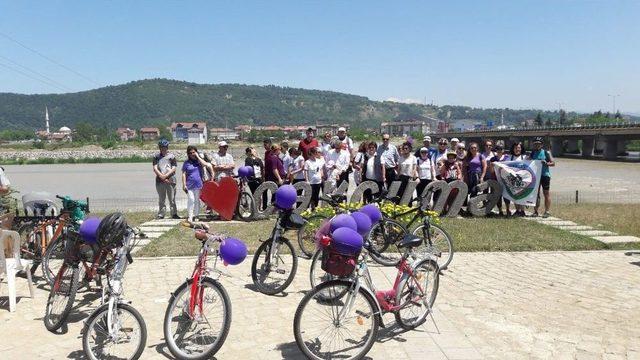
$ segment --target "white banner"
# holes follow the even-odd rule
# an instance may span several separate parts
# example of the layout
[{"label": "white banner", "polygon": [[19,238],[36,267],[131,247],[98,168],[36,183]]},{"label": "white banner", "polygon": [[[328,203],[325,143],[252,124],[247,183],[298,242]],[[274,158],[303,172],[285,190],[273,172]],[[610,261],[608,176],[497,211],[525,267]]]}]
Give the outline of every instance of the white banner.
[{"label": "white banner", "polygon": [[536,204],[541,174],[542,176],[542,162],[539,160],[520,160],[522,161],[493,162],[494,169],[498,182],[503,186],[503,197],[518,205],[528,205],[532,206]]}]

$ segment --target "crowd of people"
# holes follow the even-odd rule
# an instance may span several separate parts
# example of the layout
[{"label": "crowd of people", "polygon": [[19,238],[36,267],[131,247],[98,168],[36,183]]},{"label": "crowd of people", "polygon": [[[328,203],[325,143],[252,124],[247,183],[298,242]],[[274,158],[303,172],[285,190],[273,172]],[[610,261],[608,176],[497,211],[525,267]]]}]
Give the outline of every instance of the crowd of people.
[{"label": "crowd of people", "polygon": [[[551,174],[549,168],[555,164],[550,152],[543,149],[544,139],[540,137],[534,138],[532,150],[527,154],[521,141],[514,143],[507,153],[502,145],[489,139],[483,141],[482,146],[476,142],[464,143],[455,138],[450,139],[440,138],[433,148],[431,136],[425,136],[421,145],[414,147],[413,141],[405,141],[398,147],[391,143],[390,134],[382,134],[380,145],[375,141],[362,141],[356,149],[345,128],[339,128],[336,137],[327,131],[319,142],[313,128],[307,128],[305,137],[293,148],[286,140],[277,145],[269,137],[263,141],[263,156],[253,147],[246,147],[244,165],[254,168],[253,175],[246,180],[253,193],[262,182],[271,181],[278,185],[291,184],[304,181],[310,184],[312,191],[310,205],[312,209],[318,206],[320,193],[324,182],[331,182],[334,188],[350,182],[351,172],[356,185],[364,181],[374,181],[382,188],[388,188],[395,180],[400,182],[399,194],[403,194],[409,182],[417,179],[416,194],[421,194],[427,185],[434,180],[454,181],[461,180],[467,184],[469,196],[478,195],[478,185],[496,177],[492,163],[516,160],[541,160],[543,167],[540,185],[544,199],[544,217],[548,216],[551,204],[549,191]],[[225,141],[219,141],[218,150],[212,154],[200,154],[194,145],[187,148],[188,159],[182,164],[182,187],[188,198],[187,210],[189,220],[193,220],[200,213],[199,196],[204,182],[234,175],[235,162]],[[175,202],[176,174],[177,165],[175,156],[168,151],[168,141],[162,140],[159,144],[160,152],[154,157],[153,164],[159,198],[159,219],[165,216],[167,199],[170,205],[172,217],[178,218]],[[508,199],[498,203],[498,215],[525,216],[524,207],[516,204],[513,213]],[[364,195],[364,202],[370,202],[374,194],[367,190]],[[533,209],[533,216],[538,216],[539,203]],[[262,205],[266,207],[266,196]]]}]

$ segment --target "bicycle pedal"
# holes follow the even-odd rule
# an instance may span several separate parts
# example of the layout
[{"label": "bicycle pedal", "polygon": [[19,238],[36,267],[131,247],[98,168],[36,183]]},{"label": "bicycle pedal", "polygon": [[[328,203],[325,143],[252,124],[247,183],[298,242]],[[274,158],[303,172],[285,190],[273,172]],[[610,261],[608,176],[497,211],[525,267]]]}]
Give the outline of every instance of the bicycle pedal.
[{"label": "bicycle pedal", "polygon": [[281,274],[285,274],[286,272],[286,271],[282,269],[279,269],[275,270],[276,273]]}]

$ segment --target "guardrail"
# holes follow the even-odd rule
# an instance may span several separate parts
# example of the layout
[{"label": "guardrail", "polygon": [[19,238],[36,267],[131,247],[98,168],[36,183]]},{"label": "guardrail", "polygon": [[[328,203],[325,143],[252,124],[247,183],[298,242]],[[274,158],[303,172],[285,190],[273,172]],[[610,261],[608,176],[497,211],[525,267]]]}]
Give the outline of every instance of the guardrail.
[{"label": "guardrail", "polygon": [[492,129],[470,130],[466,130],[442,132],[433,133],[439,135],[465,133],[482,133],[489,132],[494,133],[518,131],[535,131],[558,130],[573,130],[578,131],[588,129],[592,129],[596,130],[603,129],[626,129],[624,128],[633,129],[640,128],[640,123],[625,122],[623,123],[599,124],[589,124],[577,126],[573,125],[536,126],[507,129]]}]

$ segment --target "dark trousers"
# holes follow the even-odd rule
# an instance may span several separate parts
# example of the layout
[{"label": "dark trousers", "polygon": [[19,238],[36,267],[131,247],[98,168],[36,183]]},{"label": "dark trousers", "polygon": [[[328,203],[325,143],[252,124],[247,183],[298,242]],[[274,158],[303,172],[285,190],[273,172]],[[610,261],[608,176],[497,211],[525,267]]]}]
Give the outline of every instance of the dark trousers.
[{"label": "dark trousers", "polygon": [[345,171],[341,173],[337,182],[336,186],[339,188],[343,182],[347,182],[348,185],[349,179],[349,172],[347,171]]},{"label": "dark trousers", "polygon": [[420,179],[418,184],[416,187],[416,192],[418,201],[418,205],[420,205],[421,201],[421,197],[423,196],[423,192],[426,187],[432,180],[426,179]]},{"label": "dark trousers", "polygon": [[[368,189],[364,191],[363,196],[363,201],[366,205],[367,204],[372,202],[374,193],[370,190],[368,190]],[[372,181],[376,183],[378,185],[379,191],[383,189],[383,182],[379,181],[378,182],[375,178],[371,179],[367,178],[364,174],[362,180],[362,182],[367,181]]]},{"label": "dark trousers", "polygon": [[396,173],[395,168],[385,168],[385,182],[387,189],[388,189],[391,183],[396,180]]},{"label": "dark trousers", "polygon": [[468,184],[467,182],[468,187],[468,191],[471,197],[475,197],[478,193],[477,185],[480,183],[480,173],[468,173]]},{"label": "dark trousers", "polygon": [[319,196],[322,185],[323,184],[310,184],[312,190],[311,195],[311,199],[310,203],[311,209],[315,209],[318,205],[319,201]]},{"label": "dark trousers", "polygon": [[404,194],[405,191],[408,183],[411,179],[411,177],[406,175],[400,175],[399,177],[400,183],[401,181],[400,187],[398,191],[396,203],[399,203]]}]

